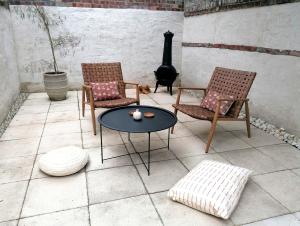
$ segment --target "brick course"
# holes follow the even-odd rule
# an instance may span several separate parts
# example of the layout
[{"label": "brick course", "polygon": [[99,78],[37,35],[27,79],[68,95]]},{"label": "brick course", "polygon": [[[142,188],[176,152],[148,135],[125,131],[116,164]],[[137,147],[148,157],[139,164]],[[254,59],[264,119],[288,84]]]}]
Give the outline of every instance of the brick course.
[{"label": "brick course", "polygon": [[[144,9],[164,11],[184,11],[184,0],[38,0],[34,2],[36,2],[41,5],[54,6],[78,7],[99,8],[125,8]],[[28,0],[9,0],[10,4],[17,5],[26,5],[31,4],[32,1]]]},{"label": "brick course", "polygon": [[211,43],[193,43],[183,42],[182,45],[184,47],[192,47],[209,48],[213,48],[224,49],[235,50],[252,52],[256,52],[274,55],[283,55],[296,57],[300,57],[300,51],[296,50],[285,50],[269,48],[253,46],[241,45],[231,45],[227,44]]}]

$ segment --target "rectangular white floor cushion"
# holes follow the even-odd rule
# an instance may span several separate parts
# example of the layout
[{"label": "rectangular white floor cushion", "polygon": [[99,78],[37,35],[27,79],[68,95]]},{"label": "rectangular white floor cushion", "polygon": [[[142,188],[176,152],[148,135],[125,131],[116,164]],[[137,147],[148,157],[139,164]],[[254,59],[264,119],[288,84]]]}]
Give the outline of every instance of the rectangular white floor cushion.
[{"label": "rectangular white floor cushion", "polygon": [[180,180],[169,190],[168,195],[172,200],[176,201],[198,210],[224,219],[228,219],[236,206],[247,181],[251,171],[247,169],[215,161],[205,160],[200,163],[185,176]]}]

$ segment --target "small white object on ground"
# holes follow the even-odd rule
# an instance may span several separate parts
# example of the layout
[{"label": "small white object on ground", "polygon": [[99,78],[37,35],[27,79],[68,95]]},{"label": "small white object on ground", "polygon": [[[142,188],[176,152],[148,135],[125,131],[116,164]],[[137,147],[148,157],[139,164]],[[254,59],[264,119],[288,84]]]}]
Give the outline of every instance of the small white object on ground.
[{"label": "small white object on ground", "polygon": [[79,171],[80,170],[87,164],[88,160],[88,156],[87,152],[80,148],[76,146],[69,146],[61,148],[49,152],[45,154],[40,158],[39,163],[39,168],[45,173],[49,175],[56,176],[65,176],[73,174]]}]

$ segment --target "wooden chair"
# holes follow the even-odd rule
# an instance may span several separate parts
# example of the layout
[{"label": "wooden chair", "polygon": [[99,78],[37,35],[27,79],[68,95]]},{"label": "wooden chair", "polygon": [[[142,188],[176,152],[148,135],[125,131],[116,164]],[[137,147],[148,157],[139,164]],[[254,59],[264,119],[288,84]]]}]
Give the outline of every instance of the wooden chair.
[{"label": "wooden chair", "polygon": [[[137,83],[127,82],[123,81],[122,71],[121,67],[121,63],[81,63],[84,82],[84,84],[82,87],[82,114],[84,118],[85,112],[85,104],[90,104],[94,136],[96,133],[96,127],[95,108],[112,108],[116,107],[125,106],[136,103],[138,105],[140,104],[138,84]],[[109,82],[112,81],[118,81],[118,88],[119,92],[122,97],[121,99],[108,100],[102,101],[95,101],[93,96],[92,87],[90,86],[90,82]],[[125,87],[127,84],[136,86],[136,98],[126,98]]]},{"label": "wooden chair", "polygon": [[[174,112],[177,116],[177,112],[179,111],[192,117],[198,119],[203,120],[207,120],[211,122],[211,128],[209,132],[208,139],[205,151],[207,153],[209,149],[216,127],[218,121],[246,121],[247,134],[250,139],[251,134],[250,131],[250,121],[248,101],[247,96],[249,91],[256,76],[256,72],[250,72],[216,67],[207,88],[189,88],[179,87],[179,90],[176,102],[176,104],[171,105],[175,108]],[[219,99],[217,104],[217,108],[216,112],[210,111],[201,107],[198,105],[194,105],[180,104],[181,91],[185,89],[192,90],[200,90],[204,91],[205,96],[209,90],[214,90],[221,94],[231,95],[235,97],[234,102],[228,112],[225,116],[219,114],[220,108],[220,104],[222,101],[226,101],[226,99]],[[242,119],[238,117],[242,107],[245,102],[245,109],[246,117]],[[173,134],[174,126],[171,131]]]}]

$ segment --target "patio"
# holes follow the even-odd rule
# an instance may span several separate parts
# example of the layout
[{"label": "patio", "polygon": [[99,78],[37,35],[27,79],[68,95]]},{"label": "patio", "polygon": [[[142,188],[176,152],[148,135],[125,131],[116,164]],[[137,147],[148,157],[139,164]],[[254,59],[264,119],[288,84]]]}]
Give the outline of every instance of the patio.
[{"label": "patio", "polygon": [[[110,157],[131,152],[131,155],[109,160],[101,164],[100,151],[99,125],[97,123],[97,136],[93,136],[90,112],[88,108],[84,119],[81,114],[81,91],[69,91],[67,101],[50,102],[46,93],[31,93],[11,122],[0,140],[0,226],[25,225],[68,225],[72,226],[101,225],[199,225],[211,226],[244,225],[250,226],[267,225],[288,225],[293,226],[300,225],[300,151],[269,134],[252,126],[252,138],[247,138],[244,122],[220,122],[208,155],[204,153],[205,144],[210,126],[209,122],[196,120],[178,112],[178,122],[171,137],[170,150],[164,149],[151,153],[151,175],[149,176],[127,140],[127,134],[104,129],[104,157]],[[166,194],[169,189],[193,167],[204,159],[215,160],[247,168],[254,171],[246,186],[236,210],[228,221],[223,220],[171,201]],[[40,171],[37,165],[39,158],[50,150],[67,145],[75,145],[83,148],[89,155],[89,164],[78,173],[67,177],[50,177]],[[141,95],[141,104],[155,106],[174,111],[171,106],[176,100],[176,95],[170,96],[165,89],[160,89],[157,94]],[[167,130],[153,134],[151,144],[153,148],[166,146]],[[147,137],[143,135],[132,135],[132,140],[140,152],[147,149]],[[184,92],[182,101],[188,103],[199,103],[199,99]],[[134,90],[127,89],[128,96],[134,95]],[[97,115],[103,111],[98,109]]]}]

